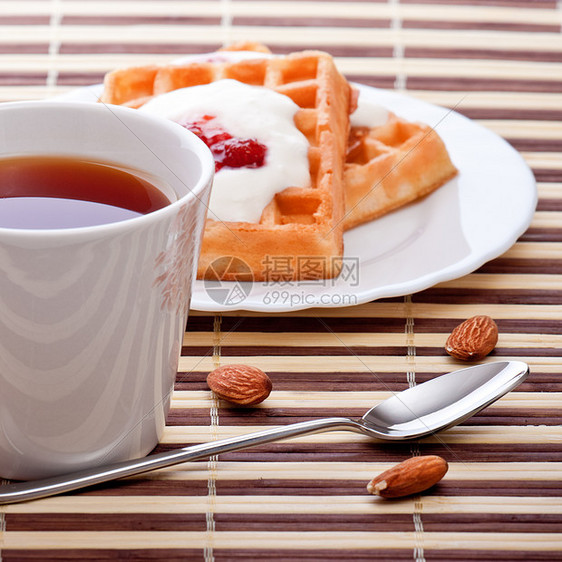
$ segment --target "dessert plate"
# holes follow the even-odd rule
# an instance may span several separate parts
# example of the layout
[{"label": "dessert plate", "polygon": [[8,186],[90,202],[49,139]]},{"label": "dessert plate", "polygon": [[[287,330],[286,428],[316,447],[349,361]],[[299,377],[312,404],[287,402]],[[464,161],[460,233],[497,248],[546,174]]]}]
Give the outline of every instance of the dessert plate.
[{"label": "dessert plate", "polygon": [[[214,312],[241,310],[264,312],[282,312],[316,308],[351,306],[382,298],[406,295],[426,289],[436,284],[466,275],[509,249],[530,224],[537,202],[536,182],[531,171],[519,153],[496,134],[454,111],[427,103],[392,91],[357,85],[360,90],[359,105],[378,104],[409,120],[424,122],[434,128],[444,141],[453,162],[459,170],[458,176],[427,197],[381,218],[348,231],[344,237],[345,251],[341,274],[336,280],[248,283],[195,281],[190,309]],[[97,101],[102,85],[95,85],[67,92],[56,100]]]}]

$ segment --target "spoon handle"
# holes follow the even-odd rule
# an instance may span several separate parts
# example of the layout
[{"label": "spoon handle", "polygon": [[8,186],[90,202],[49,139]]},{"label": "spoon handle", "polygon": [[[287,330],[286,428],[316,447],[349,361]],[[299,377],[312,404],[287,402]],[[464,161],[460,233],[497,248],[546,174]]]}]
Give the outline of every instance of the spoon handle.
[{"label": "spoon handle", "polygon": [[302,422],[212,442],[200,444],[147,456],[143,458],[126,461],[44,479],[0,486],[0,505],[13,503],[46,497],[129,476],[137,475],[146,472],[184,462],[197,460],[209,456],[250,447],[300,435],[325,431],[342,430],[361,431],[359,424],[350,419],[333,417]]}]

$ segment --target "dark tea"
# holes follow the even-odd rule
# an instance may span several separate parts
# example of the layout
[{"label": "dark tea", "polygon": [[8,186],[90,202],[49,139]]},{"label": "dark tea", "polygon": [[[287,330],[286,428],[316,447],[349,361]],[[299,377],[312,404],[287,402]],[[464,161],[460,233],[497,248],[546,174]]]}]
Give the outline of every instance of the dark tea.
[{"label": "dark tea", "polygon": [[108,163],[84,160],[79,158],[56,156],[21,156],[0,159],[0,227],[22,229],[55,229],[91,226],[121,221],[150,213],[169,205],[170,201],[166,195],[146,179]]}]

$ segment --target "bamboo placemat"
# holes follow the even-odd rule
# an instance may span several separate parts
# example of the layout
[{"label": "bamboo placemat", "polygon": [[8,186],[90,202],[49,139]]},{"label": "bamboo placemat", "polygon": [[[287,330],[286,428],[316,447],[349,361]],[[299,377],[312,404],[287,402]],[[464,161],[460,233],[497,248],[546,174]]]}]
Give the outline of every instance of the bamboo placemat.
[{"label": "bamboo placemat", "polygon": [[[419,293],[343,309],[320,309],[282,314],[191,312],[167,430],[159,450],[235,435],[261,428],[332,415],[357,416],[388,394],[461,366],[443,351],[444,340],[456,324],[473,314],[489,314],[497,321],[501,337],[490,359],[517,358],[529,362],[533,375],[518,389],[461,426],[415,443],[376,443],[357,435],[342,433],[319,434],[221,456],[78,493],[0,508],[0,561],[144,559],[153,560],[461,560],[532,561],[562,559],[562,153],[562,4],[553,0],[502,0],[258,1],[0,0],[0,101],[44,98],[101,81],[104,73],[117,66],[166,61],[183,54],[210,51],[235,40],[263,41],[277,54],[310,47],[329,51],[348,78],[368,85],[401,90],[417,98],[453,108],[495,131],[522,153],[538,180],[539,204],[530,228],[508,252],[466,276]],[[380,471],[410,456],[435,453],[447,458],[451,468],[443,481],[426,493],[399,501],[383,501],[367,494],[364,485]],[[250,410],[230,409],[210,395],[204,377],[214,365],[243,361],[268,371],[275,387],[267,402]]]}]

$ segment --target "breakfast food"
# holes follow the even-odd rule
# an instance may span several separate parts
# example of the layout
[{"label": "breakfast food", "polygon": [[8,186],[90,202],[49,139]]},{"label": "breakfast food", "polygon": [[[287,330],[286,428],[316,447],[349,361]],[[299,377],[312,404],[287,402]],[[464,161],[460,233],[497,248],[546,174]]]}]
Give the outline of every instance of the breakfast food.
[{"label": "breakfast food", "polygon": [[[288,281],[337,277],[342,267],[343,232],[421,198],[442,185],[457,173],[441,139],[430,126],[407,121],[377,106],[365,117],[365,111],[354,113],[358,93],[337,70],[330,54],[314,51],[305,51],[283,56],[272,56],[264,45],[245,43],[224,50],[243,50],[251,58],[231,59],[225,51],[177,64],[127,68],[107,73],[104,84],[102,102],[129,106],[174,120],[197,134],[207,143],[215,157],[217,172],[213,188],[197,277],[216,280]],[[278,151],[276,141],[269,132],[283,130],[279,144],[285,151]],[[276,153],[284,164],[278,166],[274,157]]]},{"label": "breakfast food", "polygon": [[246,406],[256,405],[264,401],[271,393],[273,386],[272,382],[268,375],[258,368],[242,364],[229,364],[217,368],[208,374],[206,381],[209,387],[218,397],[234,404]]},{"label": "breakfast food", "polygon": [[[344,212],[343,171],[349,128],[349,114],[353,107],[354,99],[350,85],[337,70],[331,56],[321,52],[305,51],[281,57],[251,59],[232,62],[223,60],[195,62],[186,64],[116,70],[106,76],[102,101],[140,107],[156,96],[181,88],[205,85],[219,80],[230,79],[252,86],[263,86],[287,97],[296,105],[294,123],[307,143],[308,175],[306,185],[290,185],[276,193],[263,210],[258,222],[222,220],[219,216],[209,216],[206,225],[197,276],[236,281],[238,272],[227,259],[229,267],[220,271],[220,260],[225,256],[236,256],[250,268],[254,280],[278,280],[281,273],[284,280],[329,278],[338,275],[343,253],[343,218]],[[283,262],[282,274],[276,264]]]},{"label": "breakfast food", "polygon": [[344,174],[345,210],[344,228],[348,229],[379,217],[427,195],[454,177],[457,172],[450,158],[443,142],[435,130],[425,124],[410,122],[389,113],[384,124],[371,127],[357,126],[351,128]]},{"label": "breakfast food", "polygon": [[270,89],[246,84],[232,79],[218,79],[207,84],[177,89],[161,94],[139,107],[137,111],[150,113],[173,121],[193,132],[207,144],[214,156],[216,172],[207,215],[212,220],[233,223],[237,222],[258,223],[265,208],[277,194],[288,186],[308,186],[310,182],[308,154],[309,150],[309,141],[295,125],[295,116],[300,107],[289,98]]},{"label": "breakfast food", "polygon": [[426,490],[433,486],[443,478],[448,470],[448,462],[438,455],[425,455],[412,457],[388,469],[373,479],[367,486],[367,492],[386,498],[397,498],[417,494]]},{"label": "breakfast food", "polygon": [[496,322],[490,317],[486,315],[478,315],[469,318],[457,326],[455,328],[448,337],[445,345],[445,349],[448,354],[457,359],[465,361],[475,361],[483,359],[493,351],[498,341],[499,334]]}]

